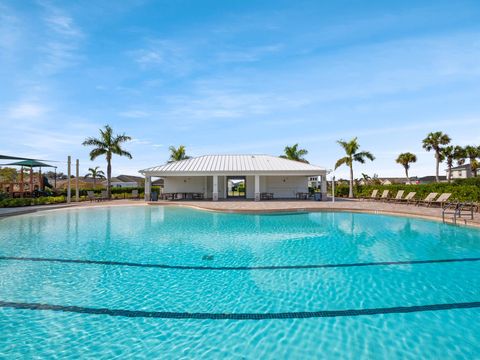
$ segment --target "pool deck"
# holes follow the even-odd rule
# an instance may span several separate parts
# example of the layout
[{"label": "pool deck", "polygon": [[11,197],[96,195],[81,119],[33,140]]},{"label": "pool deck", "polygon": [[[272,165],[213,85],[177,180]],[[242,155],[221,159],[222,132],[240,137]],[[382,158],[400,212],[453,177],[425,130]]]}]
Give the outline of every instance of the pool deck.
[{"label": "pool deck", "polygon": [[[253,201],[220,201],[216,202],[208,201],[169,201],[147,202],[139,200],[119,200],[99,202],[87,202],[67,204],[33,206],[29,207],[13,208],[0,208],[0,218],[10,216],[49,210],[56,210],[68,208],[84,208],[110,206],[182,206],[211,211],[245,213],[293,212],[304,211],[342,211],[381,214],[405,216],[417,218],[422,218],[441,221],[442,213],[442,209],[422,206],[388,203],[390,202],[368,201],[340,199],[334,202],[328,201],[319,202],[310,200],[298,201],[279,200],[255,202]],[[475,213],[472,221],[469,216],[457,220],[457,225],[465,225],[469,226],[480,227],[480,213]],[[446,222],[453,223],[452,215],[446,215]]]}]

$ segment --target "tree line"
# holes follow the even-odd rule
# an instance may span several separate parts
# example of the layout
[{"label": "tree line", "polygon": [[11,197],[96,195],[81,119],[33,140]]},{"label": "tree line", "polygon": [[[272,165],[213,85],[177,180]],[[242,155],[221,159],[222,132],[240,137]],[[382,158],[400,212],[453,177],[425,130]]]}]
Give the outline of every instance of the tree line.
[{"label": "tree line", "polygon": [[[429,133],[422,141],[422,147],[427,151],[433,151],[436,165],[435,181],[439,182],[439,167],[444,160],[448,168],[448,180],[450,181],[455,160],[461,166],[468,159],[473,175],[477,176],[479,164],[476,158],[480,158],[480,146],[466,146],[450,145],[451,139],[448,135],[440,131]],[[124,134],[114,135],[111,127],[107,124],[100,132],[100,138],[89,137],[83,142],[83,146],[91,146],[95,147],[90,151],[90,157],[92,161],[100,156],[105,156],[107,163],[107,191],[110,198],[111,178],[111,161],[113,155],[125,156],[131,159],[132,155],[122,148],[122,144],[131,140],[131,137]],[[349,141],[341,140],[336,141],[346,154],[336,161],[335,169],[344,165],[348,167],[350,172],[349,189],[349,197],[353,197],[354,171],[353,166],[355,162],[363,164],[368,160],[375,160],[374,155],[368,151],[361,151],[357,136]],[[308,151],[299,147],[298,143],[291,146],[286,146],[281,157],[286,159],[308,163],[305,157]],[[411,164],[417,162],[417,156],[409,151],[398,155],[395,162],[403,166],[408,183],[409,181],[409,171]],[[169,146],[170,155],[169,162],[189,159],[184,144],[177,147]],[[89,174],[93,179],[104,178],[104,173],[96,167],[89,169]]]}]

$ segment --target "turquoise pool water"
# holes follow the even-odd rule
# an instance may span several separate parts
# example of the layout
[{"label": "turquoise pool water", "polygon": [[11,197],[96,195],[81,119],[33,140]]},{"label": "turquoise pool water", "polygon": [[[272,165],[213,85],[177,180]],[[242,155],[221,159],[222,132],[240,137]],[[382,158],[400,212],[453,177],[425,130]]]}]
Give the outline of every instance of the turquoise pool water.
[{"label": "turquoise pool water", "polygon": [[140,206],[66,210],[0,219],[0,358],[87,358],[106,359],[132,356],[152,358],[299,358],[457,359],[480,358],[480,231],[416,219],[352,213],[307,213],[272,215],[223,214],[172,207],[144,207]]}]

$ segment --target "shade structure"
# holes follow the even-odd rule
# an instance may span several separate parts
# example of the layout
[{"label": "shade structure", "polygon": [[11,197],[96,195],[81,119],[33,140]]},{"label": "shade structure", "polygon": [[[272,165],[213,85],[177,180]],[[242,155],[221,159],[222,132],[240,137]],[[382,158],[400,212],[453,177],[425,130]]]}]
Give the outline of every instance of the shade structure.
[{"label": "shade structure", "polygon": [[28,159],[29,160],[25,160],[7,164],[3,164],[9,166],[15,166],[34,167],[52,167],[56,168],[56,166],[50,165],[36,160]]},{"label": "shade structure", "polygon": [[11,160],[34,160],[32,159],[26,158],[13,156],[1,155],[0,153],[0,159]]},{"label": "shade structure", "polygon": [[[43,180],[41,176],[41,167],[46,167],[55,168],[55,173],[57,166],[50,165],[40,161],[32,159],[28,159],[6,164],[1,165],[8,166],[17,166],[26,167],[30,168],[30,192],[32,192],[33,186],[33,168],[40,168],[39,174],[38,175],[40,187],[42,190],[44,189]],[[20,191],[23,197],[24,190],[23,173],[21,170],[20,175],[21,182],[20,183]]]}]

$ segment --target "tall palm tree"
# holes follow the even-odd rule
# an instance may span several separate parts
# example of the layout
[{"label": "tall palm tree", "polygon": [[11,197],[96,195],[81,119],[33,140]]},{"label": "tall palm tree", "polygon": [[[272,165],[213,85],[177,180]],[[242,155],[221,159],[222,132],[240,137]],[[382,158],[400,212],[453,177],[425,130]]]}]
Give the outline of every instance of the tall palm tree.
[{"label": "tall palm tree", "polygon": [[349,195],[351,199],[353,196],[353,184],[354,180],[353,173],[353,164],[355,161],[364,164],[367,158],[372,161],[376,158],[369,152],[367,151],[358,152],[360,146],[357,140],[357,136],[349,141],[340,140],[336,142],[345,150],[346,156],[338,160],[335,165],[335,170],[342,165],[347,165],[350,169]]},{"label": "tall palm tree", "polygon": [[96,179],[105,179],[105,175],[103,171],[101,170],[99,170],[99,166],[94,167],[96,168],[91,168],[87,169],[90,171],[85,175],[85,178],[90,177],[92,177],[93,181],[93,188],[97,187],[96,186]]},{"label": "tall palm tree", "polygon": [[111,165],[112,155],[115,154],[121,156],[125,156],[132,160],[132,155],[121,147],[123,142],[124,143],[131,140],[131,137],[124,134],[120,135],[114,135],[112,128],[107,124],[104,129],[100,129],[100,138],[88,137],[81,145],[88,146],[94,146],[95,148],[89,154],[92,161],[98,157],[98,156],[105,155],[107,162],[107,197],[111,199]]},{"label": "tall palm tree", "polygon": [[439,166],[442,159],[442,145],[448,145],[452,139],[448,135],[439,131],[437,132],[433,132],[429,133],[425,139],[423,139],[423,148],[428,151],[434,150],[435,153],[436,167],[436,182],[439,182]]},{"label": "tall palm tree", "polygon": [[396,162],[404,167],[407,180],[407,183],[410,183],[409,174],[408,172],[410,167],[410,163],[414,163],[418,160],[415,154],[408,152],[405,153],[402,153],[397,157]]},{"label": "tall palm tree", "polygon": [[291,146],[286,146],[284,149],[284,155],[279,156],[286,159],[308,163],[308,161],[303,157],[309,153],[306,149],[298,149],[299,144],[298,143]]},{"label": "tall palm tree", "polygon": [[181,145],[177,148],[173,147],[175,146],[171,146],[169,147],[170,155],[170,162],[183,160],[187,159],[191,158],[190,157],[186,155],[186,150],[184,145]]},{"label": "tall palm tree", "polygon": [[469,145],[464,148],[465,157],[469,159],[470,163],[470,166],[474,176],[476,177],[477,175],[478,167],[478,163],[476,160],[476,158],[480,157],[480,147],[472,146]]},{"label": "tall palm tree", "polygon": [[447,178],[449,183],[451,180],[451,176],[453,164],[455,160],[460,161],[463,159],[464,155],[464,149],[459,146],[454,146],[450,145],[442,149],[441,157],[446,160],[448,170],[447,171]]}]

